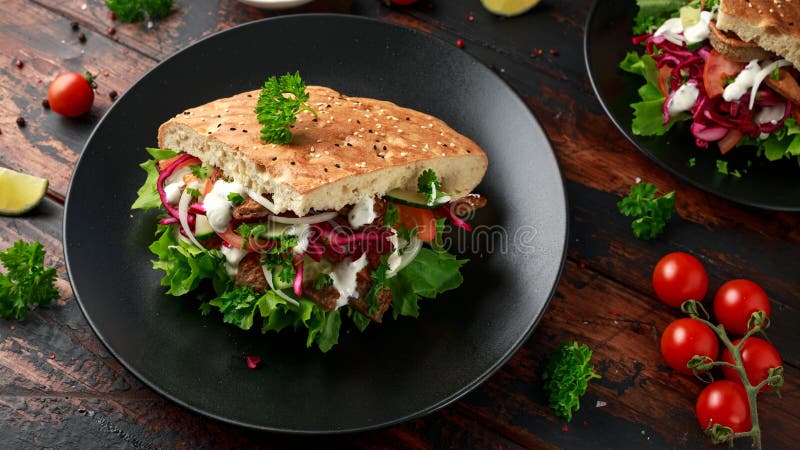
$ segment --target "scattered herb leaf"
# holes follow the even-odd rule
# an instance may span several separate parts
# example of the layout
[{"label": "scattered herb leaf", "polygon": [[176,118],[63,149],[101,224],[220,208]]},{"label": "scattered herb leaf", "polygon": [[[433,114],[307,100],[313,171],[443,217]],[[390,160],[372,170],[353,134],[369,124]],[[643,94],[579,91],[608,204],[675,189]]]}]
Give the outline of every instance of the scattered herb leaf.
[{"label": "scattered herb leaf", "polygon": [[549,406],[554,409],[556,415],[571,422],[573,412],[580,408],[580,398],[585,394],[589,380],[602,377],[594,371],[594,367],[589,362],[593,353],[587,345],[574,342],[565,342],[550,354],[545,361],[543,375],[544,389],[547,393]]},{"label": "scattered herb leaf", "polygon": [[22,241],[17,241],[8,249],[4,252],[0,252],[0,261],[7,271],[6,275],[0,273],[0,317],[21,320],[25,319],[32,306],[37,305],[43,306],[48,305],[54,300],[58,298],[58,291],[54,284],[56,277],[56,268],[44,269],[44,262],[45,250],[40,242],[27,243]]},{"label": "scattered herb leaf", "polygon": [[633,234],[637,238],[647,240],[654,239],[662,234],[669,220],[674,212],[675,195],[674,191],[657,198],[655,196],[657,189],[655,185],[648,183],[640,183],[632,186],[630,194],[617,203],[620,213],[626,216],[636,218],[632,223]]}]

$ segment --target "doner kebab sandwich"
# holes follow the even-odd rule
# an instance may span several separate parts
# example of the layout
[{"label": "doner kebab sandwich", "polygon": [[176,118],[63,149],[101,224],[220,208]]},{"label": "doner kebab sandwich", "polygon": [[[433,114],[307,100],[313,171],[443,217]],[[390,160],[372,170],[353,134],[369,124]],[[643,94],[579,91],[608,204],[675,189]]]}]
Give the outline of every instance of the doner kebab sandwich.
[{"label": "doner kebab sandwich", "polygon": [[306,86],[298,74],[270,78],[261,90],[246,92],[183,111],[158,128],[158,148],[147,149],[152,158],[140,166],[149,174],[132,208],[141,209],[161,208],[155,241],[151,246],[154,268],[166,272],[161,282],[168,294],[180,296],[204,289],[210,299],[199,304],[203,314],[220,314],[225,322],[247,329],[259,326],[262,332],[307,328],[306,346],[316,345],[325,352],[337,343],[341,326],[354,326],[362,331],[372,322],[381,322],[390,308],[393,316],[418,316],[420,297],[430,298],[461,285],[460,267],[466,262],[443,249],[442,231],[449,226],[472,230],[463,218],[486,204],[486,199],[471,193],[487,171],[487,157],[478,145],[435,117],[385,101],[345,96],[328,87]]}]

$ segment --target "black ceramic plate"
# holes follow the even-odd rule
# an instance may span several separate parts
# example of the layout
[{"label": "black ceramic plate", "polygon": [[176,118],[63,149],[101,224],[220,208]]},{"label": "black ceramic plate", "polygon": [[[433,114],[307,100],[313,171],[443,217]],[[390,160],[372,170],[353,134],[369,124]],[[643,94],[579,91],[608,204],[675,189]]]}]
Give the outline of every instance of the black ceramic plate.
[{"label": "black ceramic plate", "polygon": [[[527,338],[541,316],[555,288],[565,256],[567,225],[565,193],[559,169],[545,134],[522,101],[493,72],[453,46],[419,32],[371,20],[337,15],[304,15],[253,22],[210,37],[169,58],[139,80],[107,113],[87,143],[73,177],[65,213],[65,252],[75,295],[95,332],[124,366],[161,394],[194,411],[232,423],[260,429],[312,433],[352,431],[388,425],[429,413],[461,397],[497,370]],[[304,347],[305,335],[288,331],[277,335],[243,331],[223,324],[219,315],[200,316],[197,297],[172,298],[158,285],[162,273],[151,270],[149,246],[155,229],[156,214],[129,211],[145,175],[137,165],[148,158],[143,147],[155,145],[158,125],[183,109],[261,85],[266,76],[299,69],[308,83],[327,85],[347,94],[387,99],[440,117],[487,149],[490,170],[477,190],[489,198],[489,205],[474,218],[480,232],[462,241],[461,253],[470,259],[462,288],[434,300],[421,301],[421,318],[392,320],[361,333],[342,333],[339,344],[326,354]],[[259,355],[264,361],[258,371],[246,368],[244,355]]]},{"label": "black ceramic plate", "polygon": [[[629,140],[647,156],[665,169],[697,187],[724,198],[747,205],[766,209],[800,211],[800,169],[795,161],[786,160],[772,163],[755,156],[755,147],[740,147],[721,157],[714,143],[706,150],[697,149],[687,123],[678,124],[663,137],[645,137],[633,135],[631,128],[633,113],[630,104],[639,101],[637,90],[643,83],[643,78],[619,70],[618,65],[628,51],[641,49],[631,43],[632,23],[637,11],[635,1],[596,0],[587,20],[584,42],[585,61],[592,85],[605,110],[615,124]],[[748,160],[753,160],[753,165],[743,177],[739,178],[719,173],[716,167],[716,160],[727,160],[730,168],[745,168]],[[690,167],[689,161],[694,156],[696,166]]]}]

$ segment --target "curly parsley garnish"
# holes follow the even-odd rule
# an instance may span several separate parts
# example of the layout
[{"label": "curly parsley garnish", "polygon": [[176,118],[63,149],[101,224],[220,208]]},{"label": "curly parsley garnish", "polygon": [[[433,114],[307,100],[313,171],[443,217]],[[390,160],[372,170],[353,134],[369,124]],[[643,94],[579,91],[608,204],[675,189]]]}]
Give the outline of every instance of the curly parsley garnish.
[{"label": "curly parsley garnish", "polygon": [[674,191],[657,198],[655,196],[657,189],[655,185],[648,183],[640,183],[632,186],[630,194],[617,203],[620,213],[626,216],[636,218],[632,223],[633,234],[637,238],[647,240],[654,239],[662,234],[669,220],[674,212],[675,196]]},{"label": "curly parsley garnish", "polygon": [[137,22],[143,20],[145,12],[152,18],[159,18],[167,15],[171,11],[173,4],[173,0],[105,0],[106,6],[113,12],[117,19],[123,22]]},{"label": "curly parsley garnish", "polygon": [[435,172],[431,169],[427,169],[421,173],[418,178],[417,183],[418,192],[426,196],[426,201],[429,206],[434,205],[440,198],[448,196],[447,194],[441,190],[441,184]]},{"label": "curly parsley garnish", "polygon": [[32,305],[47,305],[58,298],[58,291],[54,284],[56,277],[56,268],[44,269],[44,260],[45,250],[40,242],[28,243],[19,240],[5,252],[0,252],[0,261],[7,270],[7,275],[0,274],[0,316],[6,318],[25,319]]},{"label": "curly parsley garnish", "polygon": [[556,415],[571,422],[573,411],[577,411],[580,406],[580,398],[585,394],[589,380],[602,377],[594,371],[594,367],[589,362],[593,353],[588,346],[574,342],[570,343],[565,342],[548,356],[545,362],[543,375],[544,389],[547,393],[549,405],[554,411]]},{"label": "curly parsley garnish", "polygon": [[255,110],[258,120],[263,126],[261,133],[261,138],[265,143],[285,144],[290,143],[293,137],[289,127],[296,122],[296,116],[303,111],[311,111],[316,117],[316,112],[306,104],[309,98],[305,85],[298,70],[294,75],[288,73],[278,78],[274,76],[267,79],[262,88]]}]

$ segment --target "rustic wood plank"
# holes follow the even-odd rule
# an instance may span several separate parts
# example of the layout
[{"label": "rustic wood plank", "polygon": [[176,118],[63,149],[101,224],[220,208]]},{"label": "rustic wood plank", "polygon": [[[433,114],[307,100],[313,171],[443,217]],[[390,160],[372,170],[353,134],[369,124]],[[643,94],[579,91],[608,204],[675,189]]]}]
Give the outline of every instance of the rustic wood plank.
[{"label": "rustic wood plank", "polygon": [[[141,53],[160,60],[193,43],[216,32],[244,22],[286,14],[307,13],[345,13],[350,12],[353,0],[333,0],[317,1],[300,7],[282,11],[269,11],[247,6],[235,0],[193,1],[175,2],[172,13],[163,18],[151,21],[145,20],[135,23],[123,23],[118,20],[112,21],[107,7],[100,1],[72,0],[60,2],[51,2],[35,0],[35,2],[79,23],[84,27]],[[108,34],[113,26],[114,34]]]},{"label": "rustic wood plank", "polygon": [[[136,79],[156,62],[133,52],[89,30],[84,30],[88,40],[82,45],[70,25],[70,20],[25,0],[10,0],[3,3],[3,12],[0,17],[0,94],[0,163],[11,168],[50,179],[52,193],[62,197],[66,194],[73,167],[89,135],[100,118],[111,105],[110,92],[115,89],[120,94]],[[46,98],[49,82],[61,71],[87,71],[100,74],[93,109],[84,117],[73,119],[66,118],[42,107],[41,101]],[[26,127],[18,127],[15,120],[22,115],[26,120]],[[22,69],[15,66],[15,60],[23,60]]]},{"label": "rustic wood plank", "polygon": [[[697,448],[710,446],[694,416],[694,402],[703,385],[691,377],[676,374],[662,361],[658,345],[660,334],[668,323],[681,316],[678,312],[653,306],[652,300],[573,262],[569,262],[558,291],[540,325],[526,344],[505,367],[457,406],[482,417],[482,422],[507,424],[508,429],[504,434],[533,448],[541,441],[563,447],[590,445],[595,447],[636,448],[643,446]],[[587,343],[594,351],[593,361],[604,379],[592,381],[580,410],[565,432],[563,420],[555,418],[546,406],[546,399],[541,387],[540,371],[543,358],[561,342],[572,339]],[[800,430],[797,420],[800,397],[797,381],[800,370],[788,365],[782,400],[771,394],[760,396],[765,448],[790,448],[794,441],[793,434]],[[605,406],[597,408],[597,401],[607,402]]]}]

